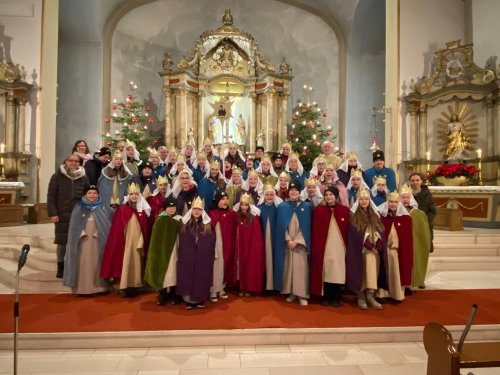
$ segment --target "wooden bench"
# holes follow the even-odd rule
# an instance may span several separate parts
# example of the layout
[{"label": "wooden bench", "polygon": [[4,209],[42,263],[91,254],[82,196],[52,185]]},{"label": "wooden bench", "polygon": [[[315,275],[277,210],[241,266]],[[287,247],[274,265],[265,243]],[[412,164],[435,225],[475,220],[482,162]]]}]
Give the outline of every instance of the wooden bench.
[{"label": "wooden bench", "polygon": [[[442,325],[438,323],[432,322],[425,325],[423,337],[425,349],[428,355],[427,375],[460,375],[460,369],[465,368],[496,367],[500,367],[500,342],[488,342],[466,343],[457,347],[454,343],[451,333]],[[461,336],[465,339],[464,335]]]}]

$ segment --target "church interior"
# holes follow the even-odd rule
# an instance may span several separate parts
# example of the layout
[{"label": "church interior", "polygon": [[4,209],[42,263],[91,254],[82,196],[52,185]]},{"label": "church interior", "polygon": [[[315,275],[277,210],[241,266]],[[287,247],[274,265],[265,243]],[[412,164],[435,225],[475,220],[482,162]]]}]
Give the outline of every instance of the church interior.
[{"label": "church interior", "polygon": [[[480,306],[466,342],[500,344],[500,60],[499,25],[500,1],[491,0],[0,0],[0,373],[30,374],[189,375],[203,374],[266,375],[315,373],[432,375],[428,343],[424,342],[424,326],[431,321],[444,324],[457,344],[473,303]],[[396,190],[417,174],[433,197],[436,213],[425,282],[401,303],[385,303],[383,310],[360,311],[356,306],[356,295],[346,292],[341,309],[326,309],[312,299],[307,307],[281,301],[278,295],[240,298],[236,295],[192,312],[178,306],[157,306],[152,293],[124,299],[116,295],[77,297],[53,272],[60,259],[54,240],[54,215],[50,213],[50,186],[54,173],[71,158],[77,143],[83,140],[91,155],[106,151],[113,162],[121,140],[128,147],[133,137],[146,165],[151,161],[146,154],[194,149],[189,165],[209,146],[220,162],[220,175],[224,175],[224,156],[235,146],[244,164],[262,148],[273,162],[286,146],[304,163],[314,149],[329,162],[323,141],[333,144],[333,155],[347,166],[353,151],[363,172],[376,164],[376,153],[395,174]],[[300,108],[308,106],[321,118],[300,134],[312,134],[309,141],[296,136]],[[499,374],[500,349],[491,363],[469,370],[476,375]],[[24,269],[17,269],[23,243],[32,246]],[[18,289],[20,301],[19,321],[12,307]],[[168,188],[175,190],[176,175]],[[281,174],[275,173],[278,189]]]}]

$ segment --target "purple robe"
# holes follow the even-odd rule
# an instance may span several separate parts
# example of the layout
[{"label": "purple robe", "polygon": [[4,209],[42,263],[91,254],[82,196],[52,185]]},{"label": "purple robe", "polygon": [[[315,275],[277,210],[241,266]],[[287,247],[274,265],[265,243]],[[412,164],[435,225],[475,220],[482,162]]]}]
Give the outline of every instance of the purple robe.
[{"label": "purple robe", "polygon": [[215,233],[211,230],[205,234],[203,224],[198,227],[193,226],[183,225],[179,233],[179,244],[177,266],[177,280],[176,293],[181,296],[189,296],[191,301],[196,302],[202,302],[209,299],[210,295],[210,289],[212,285],[213,269],[213,264],[215,256]]}]

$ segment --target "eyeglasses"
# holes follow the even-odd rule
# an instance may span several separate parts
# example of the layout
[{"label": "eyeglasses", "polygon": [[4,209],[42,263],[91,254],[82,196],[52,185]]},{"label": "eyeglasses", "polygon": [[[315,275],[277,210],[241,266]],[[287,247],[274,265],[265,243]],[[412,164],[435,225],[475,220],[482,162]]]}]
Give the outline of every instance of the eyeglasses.
[{"label": "eyeglasses", "polygon": [[74,163],[79,163],[79,162],[78,158],[77,160],[73,159],[69,159],[66,161]]}]

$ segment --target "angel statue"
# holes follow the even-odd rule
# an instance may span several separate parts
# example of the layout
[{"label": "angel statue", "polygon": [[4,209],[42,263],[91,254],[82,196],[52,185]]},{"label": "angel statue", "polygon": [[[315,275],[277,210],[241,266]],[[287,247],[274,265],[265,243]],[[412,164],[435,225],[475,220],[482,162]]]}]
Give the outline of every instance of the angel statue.
[{"label": "angel statue", "polygon": [[468,143],[468,139],[462,123],[459,120],[458,116],[455,114],[453,114],[450,119],[447,132],[448,142],[446,153],[448,160],[459,160],[463,159],[463,152],[467,147]]}]

